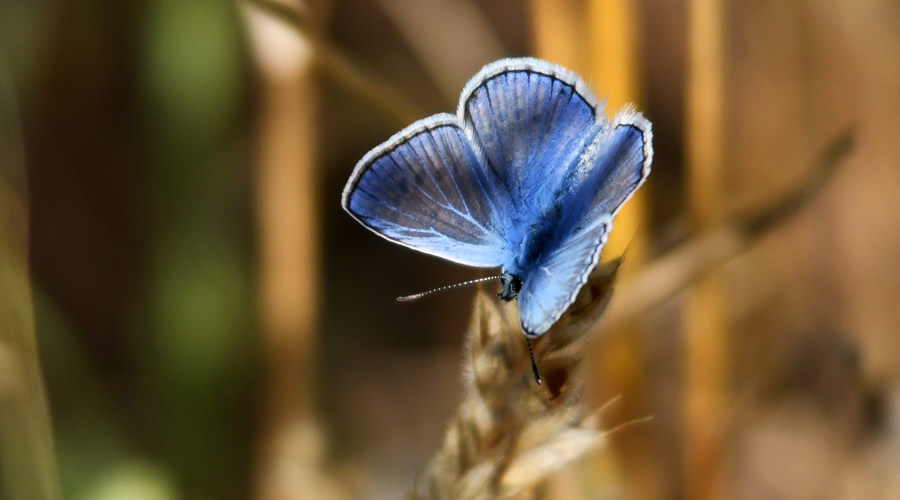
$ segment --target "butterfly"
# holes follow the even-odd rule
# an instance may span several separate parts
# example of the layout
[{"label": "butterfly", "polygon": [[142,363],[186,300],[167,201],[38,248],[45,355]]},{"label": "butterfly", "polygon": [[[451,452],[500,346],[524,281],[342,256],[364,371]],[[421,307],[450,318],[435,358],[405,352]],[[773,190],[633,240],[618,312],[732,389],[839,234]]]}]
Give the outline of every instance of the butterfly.
[{"label": "butterfly", "polygon": [[550,62],[532,58],[510,58],[488,64],[467,83],[461,94],[456,115],[442,113],[417,121],[366,154],[355,167],[343,191],[342,207],[366,228],[395,243],[460,264],[483,268],[502,268],[500,299],[517,301],[520,324],[526,337],[533,338],[545,333],[568,308],[598,262],[601,249],[608,239],[615,214],[649,176],[653,153],[651,123],[630,106],[618,111],[611,121],[603,115],[603,107],[578,75]]}]

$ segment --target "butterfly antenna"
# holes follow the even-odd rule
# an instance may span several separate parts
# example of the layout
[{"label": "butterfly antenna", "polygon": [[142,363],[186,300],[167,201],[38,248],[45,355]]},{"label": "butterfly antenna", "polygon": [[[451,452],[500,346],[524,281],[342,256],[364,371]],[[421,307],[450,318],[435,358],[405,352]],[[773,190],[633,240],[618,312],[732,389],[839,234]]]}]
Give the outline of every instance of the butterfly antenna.
[{"label": "butterfly antenna", "polygon": [[459,287],[483,282],[496,279],[500,279],[500,276],[491,276],[467,281],[460,283],[445,286],[433,289],[428,291],[410,295],[398,297],[396,300],[400,302],[412,301],[437,292]]},{"label": "butterfly antenna", "polygon": [[541,385],[542,381],[535,361],[532,349],[529,338],[526,336],[526,344],[527,344],[531,360],[532,370],[533,368],[533,374],[537,385]]}]

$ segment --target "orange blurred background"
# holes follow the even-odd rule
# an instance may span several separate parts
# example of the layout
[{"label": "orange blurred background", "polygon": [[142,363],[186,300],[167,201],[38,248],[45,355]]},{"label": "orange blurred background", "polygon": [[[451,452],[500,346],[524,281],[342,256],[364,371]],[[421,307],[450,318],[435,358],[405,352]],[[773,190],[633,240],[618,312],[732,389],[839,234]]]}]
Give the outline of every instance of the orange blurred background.
[{"label": "orange blurred background", "polygon": [[483,65],[501,57],[532,55],[564,65],[584,76],[611,113],[631,101],[653,122],[655,155],[651,179],[620,215],[605,256],[627,255],[620,281],[625,284],[673,248],[741,211],[764,206],[808,176],[816,157],[840,131],[854,127],[856,149],[809,205],[714,272],[632,320],[597,337],[589,359],[587,411],[621,395],[605,415],[610,427],[651,416],[611,434],[608,448],[555,477],[535,498],[685,500],[718,499],[900,499],[900,223],[900,3],[886,0],[242,0],[0,0],[0,74],[4,90],[0,120],[0,275],[0,466],[1,499],[395,499],[416,486],[458,400],[462,350],[473,290],[461,289],[409,304],[396,304],[394,297],[474,278],[479,274],[378,239],[340,210],[340,192],[358,158],[408,123],[434,113],[453,111],[462,86]]}]

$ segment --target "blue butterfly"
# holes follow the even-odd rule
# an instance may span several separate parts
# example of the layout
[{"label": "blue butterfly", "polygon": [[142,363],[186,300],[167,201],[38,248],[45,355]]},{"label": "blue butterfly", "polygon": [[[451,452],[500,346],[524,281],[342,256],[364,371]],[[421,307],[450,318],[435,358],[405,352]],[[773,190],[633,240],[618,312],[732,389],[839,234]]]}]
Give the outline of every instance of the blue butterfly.
[{"label": "blue butterfly", "polygon": [[630,107],[619,111],[611,122],[602,113],[603,108],[579,76],[555,64],[532,58],[502,59],[486,66],[468,82],[461,94],[456,115],[439,114],[417,121],[365,155],[356,166],[343,192],[342,205],[355,219],[384,238],[416,250],[465,265],[484,268],[501,267],[502,300],[517,299],[521,327],[527,337],[537,337],[549,329],[573,301],[597,263],[617,211],[648,177],[652,160],[651,123]]}]

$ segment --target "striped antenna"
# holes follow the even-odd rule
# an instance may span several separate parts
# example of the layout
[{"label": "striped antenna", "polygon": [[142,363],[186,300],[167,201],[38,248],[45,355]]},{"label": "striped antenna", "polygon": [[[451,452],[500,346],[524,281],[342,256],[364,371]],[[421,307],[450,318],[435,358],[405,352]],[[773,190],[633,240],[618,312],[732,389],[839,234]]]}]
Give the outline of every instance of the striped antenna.
[{"label": "striped antenna", "polygon": [[434,293],[458,287],[479,283],[495,279],[500,279],[500,276],[493,276],[471,280],[464,282],[441,287],[420,293],[399,297],[396,300],[400,302],[412,301]]}]

